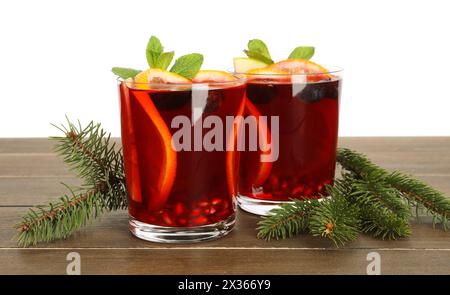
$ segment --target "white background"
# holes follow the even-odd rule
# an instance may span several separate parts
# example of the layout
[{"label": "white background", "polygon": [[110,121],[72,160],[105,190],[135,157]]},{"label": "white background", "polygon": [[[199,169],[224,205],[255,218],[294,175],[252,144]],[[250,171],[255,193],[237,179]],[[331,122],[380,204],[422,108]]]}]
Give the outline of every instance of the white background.
[{"label": "white background", "polygon": [[116,137],[120,134],[119,111],[115,77],[109,70],[113,65],[145,69],[145,47],[150,35],[158,35],[167,50],[175,50],[177,56],[197,51],[205,55],[204,68],[229,69],[232,65],[232,57],[241,55],[249,38],[260,38],[266,41],[274,59],[283,59],[297,45],[312,45],[316,47],[314,61],[324,64],[342,66],[345,70],[340,127],[340,136],[353,136],[450,135],[450,41],[450,12],[449,1],[357,1],[284,1],[280,0],[262,1],[197,1],[193,0],[175,1],[98,1],[90,0],[64,1],[0,1],[0,137],[38,137],[58,134],[49,123],[63,122],[65,114],[83,122],[97,120]]}]

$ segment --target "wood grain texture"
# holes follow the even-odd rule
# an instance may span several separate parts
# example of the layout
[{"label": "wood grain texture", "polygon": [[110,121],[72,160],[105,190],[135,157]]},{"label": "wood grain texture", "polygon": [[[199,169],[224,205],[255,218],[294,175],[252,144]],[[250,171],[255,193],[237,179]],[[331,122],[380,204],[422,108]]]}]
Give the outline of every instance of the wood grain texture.
[{"label": "wood grain texture", "polygon": [[[365,274],[367,264],[366,255],[374,250],[382,256],[382,274],[402,273],[407,274],[450,274],[450,233],[439,229],[433,230],[429,217],[412,223],[413,234],[410,238],[398,241],[383,241],[364,236],[343,248],[337,249],[327,240],[303,235],[288,240],[267,242],[257,239],[255,228],[260,217],[243,212],[238,212],[238,221],[235,231],[226,237],[215,241],[198,244],[176,245],[165,245],[146,242],[131,236],[127,229],[127,213],[122,211],[109,214],[65,240],[26,249],[17,248],[13,238],[15,234],[14,226],[29,206],[45,203],[65,192],[65,188],[58,182],[79,184],[73,173],[68,171],[60,159],[51,152],[52,143],[45,139],[0,139],[0,262],[0,274],[64,274],[67,265],[66,254],[72,251],[80,252],[82,260],[82,273],[141,274],[332,274]],[[411,138],[340,138],[340,145],[366,153],[375,163],[389,169],[397,169],[412,174],[450,196],[450,137]]]}]

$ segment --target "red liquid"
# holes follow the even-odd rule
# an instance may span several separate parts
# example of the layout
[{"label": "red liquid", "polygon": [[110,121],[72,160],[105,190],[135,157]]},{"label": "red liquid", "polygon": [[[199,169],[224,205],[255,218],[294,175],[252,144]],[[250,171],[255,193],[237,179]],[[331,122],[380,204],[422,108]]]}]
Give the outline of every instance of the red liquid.
[{"label": "red liquid", "polygon": [[[131,89],[121,84],[121,112],[122,138],[127,188],[129,196],[129,214],[138,220],[153,225],[188,227],[212,224],[227,219],[235,212],[234,199],[237,189],[238,158],[237,153],[222,151],[193,151],[193,145],[191,151],[175,151],[170,145],[172,135],[180,129],[171,127],[172,118],[181,115],[191,118],[192,108],[191,104],[192,90],[145,90]],[[209,90],[207,102],[202,115],[202,120],[211,115],[218,116],[224,123],[226,116],[236,116],[240,109],[242,113],[245,85]],[[191,142],[194,143],[194,128],[191,124]],[[208,132],[209,128],[203,128],[203,136]],[[224,129],[223,138],[230,136]]]},{"label": "red liquid", "polygon": [[338,129],[339,80],[307,84],[299,94],[293,95],[292,84],[276,84],[252,82],[247,84],[247,98],[259,112],[262,115],[268,116],[268,125],[270,129],[270,116],[279,116],[279,155],[277,160],[261,172],[259,152],[241,152],[239,191],[241,195],[259,199],[285,201],[291,198],[319,198],[321,193],[325,193],[325,185],[333,182],[335,167]]}]

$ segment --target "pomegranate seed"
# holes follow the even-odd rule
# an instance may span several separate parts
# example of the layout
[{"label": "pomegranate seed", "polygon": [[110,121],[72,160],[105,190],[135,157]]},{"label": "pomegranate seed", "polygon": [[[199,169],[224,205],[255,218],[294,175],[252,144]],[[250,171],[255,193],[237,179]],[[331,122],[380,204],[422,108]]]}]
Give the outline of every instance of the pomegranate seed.
[{"label": "pomegranate seed", "polygon": [[319,184],[317,188],[318,192],[323,192],[324,190],[324,186],[321,184]]},{"label": "pomegranate seed", "polygon": [[305,189],[304,195],[309,196],[313,193],[312,189],[309,187]]},{"label": "pomegranate seed", "polygon": [[211,203],[213,204],[211,205],[217,205],[221,203],[222,203],[222,199],[217,198],[213,198]]},{"label": "pomegranate seed", "polygon": [[208,201],[200,201],[196,203],[198,204],[197,205],[200,207],[208,207],[210,205]]},{"label": "pomegranate seed", "polygon": [[209,214],[211,215],[217,212],[217,209],[215,207],[211,207],[209,210]]},{"label": "pomegranate seed", "polygon": [[201,210],[197,208],[196,208],[192,210],[190,215],[196,217],[194,216],[199,216],[201,214]]},{"label": "pomegranate seed", "polygon": [[183,214],[184,210],[184,206],[183,204],[179,202],[180,203],[176,203],[174,207],[174,211],[175,215],[179,216],[179,215]]},{"label": "pomegranate seed", "polygon": [[183,226],[186,225],[187,225],[187,219],[183,218],[179,218],[181,219],[178,219],[178,223]]},{"label": "pomegranate seed", "polygon": [[304,188],[302,185],[298,185],[300,186],[295,187],[292,192],[292,194],[297,195],[301,194],[303,192]]},{"label": "pomegranate seed", "polygon": [[163,220],[165,224],[169,225],[173,225],[174,222],[173,219],[168,212],[164,212],[162,215],[162,220]]},{"label": "pomegranate seed", "polygon": [[276,176],[272,176],[271,181],[270,179],[272,187],[274,188],[278,188],[279,184],[279,181],[277,177]]},{"label": "pomegranate seed", "polygon": [[193,221],[194,224],[197,225],[203,225],[207,223],[208,219],[208,218],[204,216],[200,216],[196,218]]},{"label": "pomegranate seed", "polygon": [[288,188],[288,184],[286,180],[285,179],[282,183],[281,189],[282,188],[284,190]]}]

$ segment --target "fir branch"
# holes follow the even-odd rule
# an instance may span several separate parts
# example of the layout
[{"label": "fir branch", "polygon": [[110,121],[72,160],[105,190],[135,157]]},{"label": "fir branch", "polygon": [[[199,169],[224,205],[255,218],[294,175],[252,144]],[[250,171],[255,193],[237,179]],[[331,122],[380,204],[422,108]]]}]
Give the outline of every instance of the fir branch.
[{"label": "fir branch", "polygon": [[127,207],[127,198],[125,186],[125,178],[123,170],[123,162],[121,150],[115,148],[115,145],[110,143],[110,136],[105,133],[99,124],[89,123],[86,128],[77,127],[68,120],[67,126],[62,125],[59,129],[64,132],[65,137],[53,137],[57,142],[55,150],[78,176],[84,180],[83,186],[75,189],[68,187],[70,194],[62,196],[58,201],[45,206],[38,206],[31,210],[24,216],[22,221],[17,227],[19,245],[24,247],[41,242],[48,242],[56,239],[65,238],[103,212]]},{"label": "fir branch", "polygon": [[262,239],[268,240],[275,239],[283,239],[288,238],[300,233],[308,232],[309,220],[313,208],[319,205],[318,200],[292,200],[292,202],[283,204],[278,208],[271,210],[268,216],[264,217],[258,224],[258,232],[257,236]]},{"label": "fir branch", "polygon": [[45,206],[38,206],[29,210],[29,211],[23,218],[22,222],[18,226],[18,244],[22,247],[27,247],[42,242],[49,242],[58,239],[63,239],[69,236],[75,231],[84,226],[91,220],[95,218],[104,211],[105,206],[102,199],[106,186],[99,185],[98,187],[84,192],[76,194],[71,190],[71,196],[65,195],[55,202]]},{"label": "fir branch", "polygon": [[358,176],[360,178],[366,180],[376,173],[380,185],[387,185],[401,192],[400,196],[404,198],[411,204],[418,208],[422,206],[433,216],[433,222],[438,222],[442,224],[445,230],[448,226],[450,215],[450,200],[442,193],[420,181],[408,175],[396,171],[390,172],[374,164],[365,156],[359,153],[343,148],[339,148],[337,154],[337,160],[342,167]]},{"label": "fir branch", "polygon": [[76,173],[78,177],[82,178],[85,182],[85,186],[95,187],[98,183],[106,183],[109,189],[106,193],[104,197],[109,210],[115,210],[127,207],[127,197],[125,185],[125,179],[122,154],[120,149],[117,149],[115,143],[111,143],[109,135],[102,129],[100,124],[96,124],[92,121],[84,128],[75,125],[67,119],[67,126],[54,126],[63,132],[65,136],[61,137],[50,137],[57,142],[53,150],[61,156],[70,169]]},{"label": "fir branch", "polygon": [[442,193],[420,181],[398,172],[392,172],[383,180],[387,183],[401,192],[403,197],[404,197],[417,208],[424,207],[433,217],[433,225],[437,222],[441,224],[445,230],[448,228],[450,216],[450,200],[443,195]]},{"label": "fir branch", "polygon": [[339,182],[335,187],[327,186],[327,192],[331,197],[322,200],[319,206],[313,208],[310,220],[309,228],[312,235],[325,237],[331,240],[337,246],[341,246],[357,238],[359,230],[358,208],[350,203],[346,198],[345,191],[340,190]]}]

